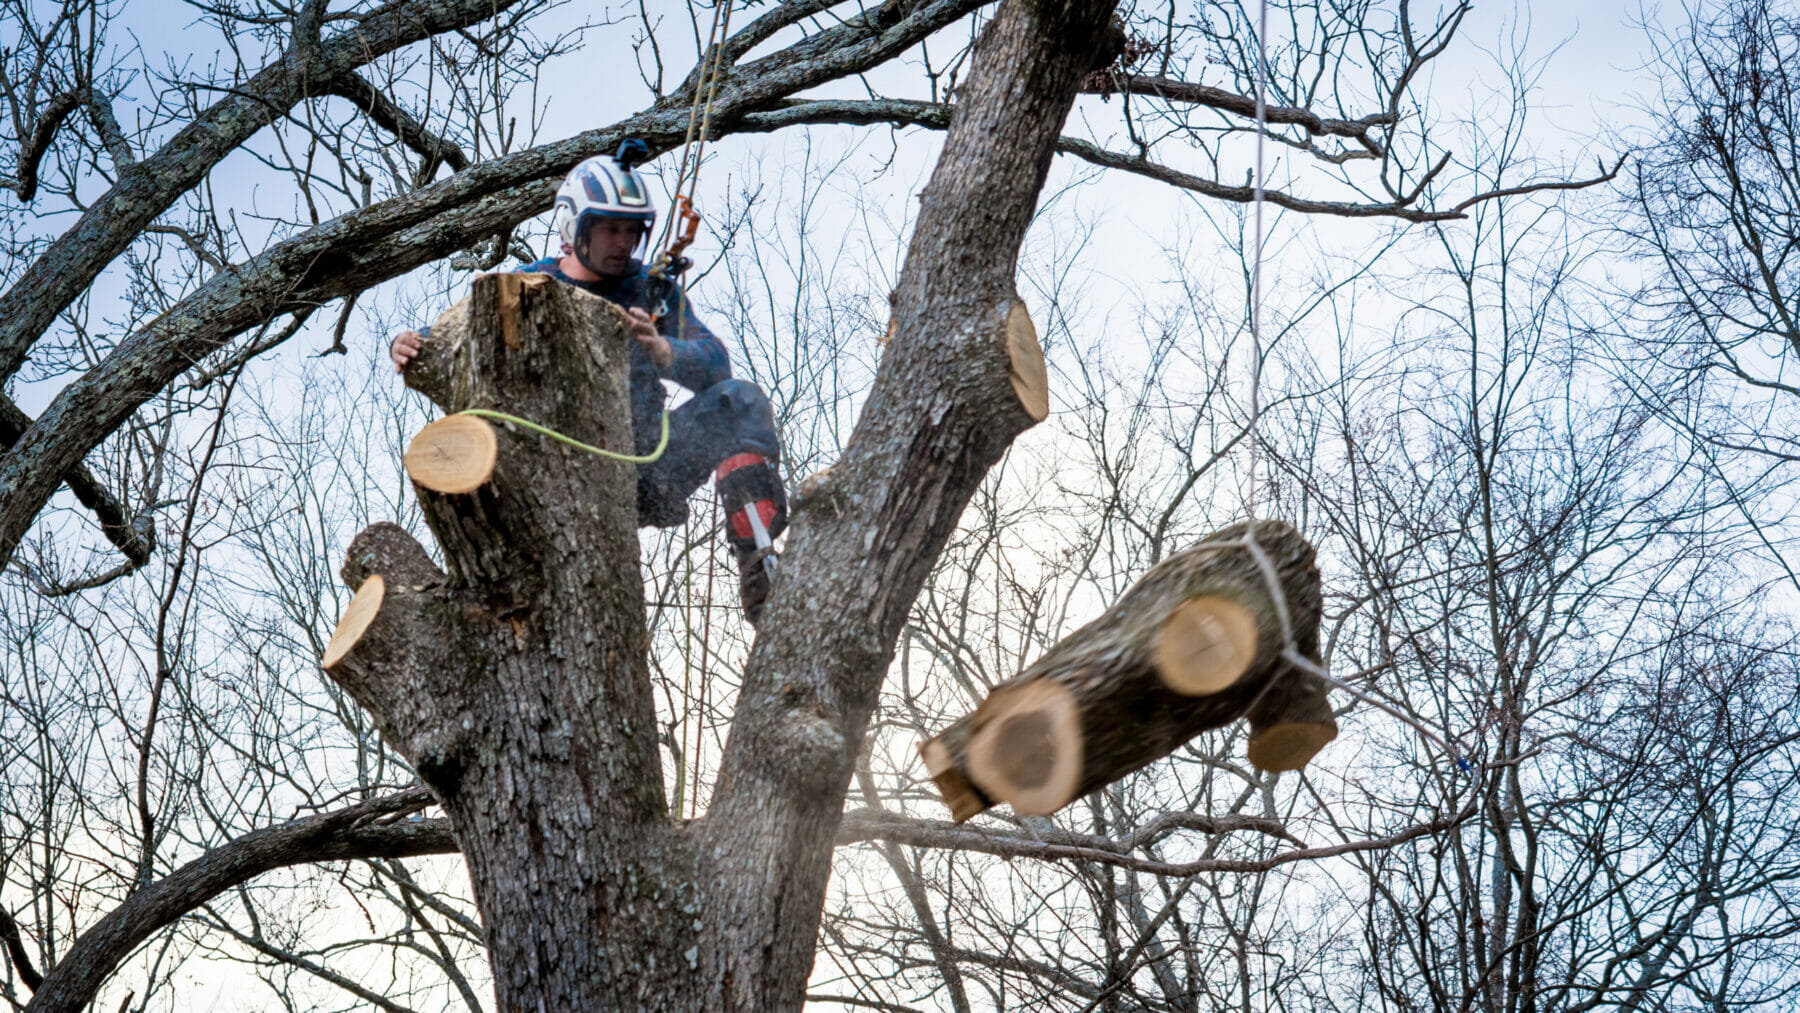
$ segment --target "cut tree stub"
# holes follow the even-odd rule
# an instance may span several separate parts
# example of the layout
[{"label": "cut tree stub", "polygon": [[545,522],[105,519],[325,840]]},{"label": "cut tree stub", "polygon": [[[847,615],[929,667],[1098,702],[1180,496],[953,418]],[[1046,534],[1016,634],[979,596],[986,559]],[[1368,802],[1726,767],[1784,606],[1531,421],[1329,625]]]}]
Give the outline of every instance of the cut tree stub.
[{"label": "cut tree stub", "polygon": [[1203,695],[1221,692],[1237,682],[1249,668],[1257,656],[1257,622],[1250,612],[1235,600],[1217,595],[1204,595],[1185,601],[1174,610],[1159,634],[1153,653],[1153,664],[1164,683],[1171,689],[1186,695]]},{"label": "cut tree stub", "polygon": [[1015,299],[1008,312],[1004,327],[1004,340],[1010,366],[1010,380],[1021,405],[1034,422],[1041,422],[1047,417],[1049,409],[1047,369],[1041,346],[1035,328],[1023,303]]},{"label": "cut tree stub", "polygon": [[404,455],[404,464],[409,477],[421,487],[438,493],[461,494],[477,490],[491,478],[497,458],[497,438],[492,426],[477,416],[455,414],[432,422],[415,436]]},{"label": "cut tree stub", "polygon": [[385,596],[385,580],[379,573],[367,578],[352,598],[327,645],[321,660],[321,668],[329,670],[347,655],[379,612]]},{"label": "cut tree stub", "polygon": [[982,793],[995,800],[1008,802],[1020,815],[1048,815],[1072,800],[1081,781],[1083,754],[1080,711],[1074,696],[1065,688],[1052,682],[1038,681],[998,690],[977,711],[968,747],[968,777]]}]

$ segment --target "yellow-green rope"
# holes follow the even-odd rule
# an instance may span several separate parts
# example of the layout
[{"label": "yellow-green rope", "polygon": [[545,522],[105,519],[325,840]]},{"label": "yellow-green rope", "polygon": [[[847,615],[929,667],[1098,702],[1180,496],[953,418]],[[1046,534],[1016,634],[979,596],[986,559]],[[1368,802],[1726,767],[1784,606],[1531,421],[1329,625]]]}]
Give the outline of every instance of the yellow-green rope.
[{"label": "yellow-green rope", "polygon": [[467,409],[455,414],[476,416],[514,424],[575,448],[610,460],[635,464],[648,464],[657,461],[666,450],[669,440],[669,412],[665,409],[661,414],[661,435],[658,444],[649,454],[640,456],[616,453],[579,441],[543,426],[509,414],[483,409]]}]

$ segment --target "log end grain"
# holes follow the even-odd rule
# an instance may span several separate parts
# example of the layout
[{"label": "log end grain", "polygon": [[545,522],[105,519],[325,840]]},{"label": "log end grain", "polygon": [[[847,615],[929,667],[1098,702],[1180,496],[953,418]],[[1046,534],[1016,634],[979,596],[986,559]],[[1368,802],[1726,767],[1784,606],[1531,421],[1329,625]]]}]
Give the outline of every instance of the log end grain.
[{"label": "log end grain", "polygon": [[1277,772],[1300,770],[1328,743],[1336,737],[1337,729],[1334,723],[1292,721],[1278,723],[1254,732],[1249,739],[1247,750],[1249,761],[1259,769]]},{"label": "log end grain", "polygon": [[385,581],[379,573],[367,578],[352,598],[327,645],[321,660],[321,667],[329,671],[350,652],[379,612],[385,596]]},{"label": "log end grain", "polygon": [[485,484],[491,476],[497,459],[497,438],[492,427],[481,418],[468,415],[451,415],[427,425],[411,442],[404,456],[404,466],[410,478],[421,487],[438,493],[459,494],[471,492]]},{"label": "log end grain", "polygon": [[1163,683],[1174,691],[1191,697],[1222,692],[1237,682],[1252,665],[1257,655],[1258,632],[1256,620],[1248,610],[1231,599],[1216,595],[1205,595],[1189,599],[1175,608],[1165,622],[1152,653],[1152,663]]},{"label": "log end grain", "polygon": [[995,690],[975,713],[967,757],[968,776],[979,790],[991,798],[1009,803],[1019,815],[1047,816],[1073,799],[1081,782],[1084,749],[1079,706],[1069,690],[1053,682],[1035,681]]},{"label": "log end grain", "polygon": [[931,777],[956,823],[961,823],[985,810],[989,804],[971,784],[965,779],[945,745],[937,737],[920,744],[919,751]]}]

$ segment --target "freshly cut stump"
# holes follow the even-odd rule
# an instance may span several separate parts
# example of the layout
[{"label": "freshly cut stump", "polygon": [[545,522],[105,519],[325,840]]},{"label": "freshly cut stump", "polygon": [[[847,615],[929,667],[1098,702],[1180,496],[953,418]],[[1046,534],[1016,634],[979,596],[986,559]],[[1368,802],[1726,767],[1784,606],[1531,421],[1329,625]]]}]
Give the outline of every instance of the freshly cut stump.
[{"label": "freshly cut stump", "polygon": [[404,456],[404,464],[409,477],[422,488],[443,494],[460,494],[472,492],[488,482],[497,460],[497,437],[492,427],[480,417],[456,414],[440,419],[426,426],[411,442]]},{"label": "freshly cut stump", "polygon": [[353,596],[327,645],[321,660],[321,668],[329,670],[348,654],[380,611],[385,595],[385,581],[379,573],[368,577]]},{"label": "freshly cut stump", "polygon": [[1083,750],[1080,710],[1072,692],[1052,682],[1037,681],[995,691],[976,712],[968,747],[967,774],[980,791],[992,799],[1008,802],[1021,815],[1049,815],[1074,798],[1081,781]]},{"label": "freshly cut stump", "polygon": [[1247,672],[1257,655],[1257,622],[1240,603],[1214,594],[1192,598],[1176,608],[1163,627],[1154,649],[1152,662],[1164,684],[1176,692],[1191,696],[1219,693],[1233,685]]}]

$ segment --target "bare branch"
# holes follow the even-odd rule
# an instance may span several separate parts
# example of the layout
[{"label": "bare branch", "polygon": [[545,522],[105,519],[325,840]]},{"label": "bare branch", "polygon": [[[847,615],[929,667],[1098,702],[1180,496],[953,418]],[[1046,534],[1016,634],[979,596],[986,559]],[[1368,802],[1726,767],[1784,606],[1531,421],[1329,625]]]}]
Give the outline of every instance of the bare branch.
[{"label": "bare branch", "polygon": [[1061,832],[1048,825],[1033,824],[1033,836],[994,833],[974,825],[915,819],[862,808],[845,813],[836,841],[839,846],[878,839],[916,847],[983,853],[1007,859],[1028,858],[1050,861],[1084,861],[1160,876],[1180,877],[1218,873],[1252,874],[1266,872],[1282,865],[1355,853],[1390,849],[1415,840],[1443,832],[1469,819],[1478,810],[1478,800],[1472,800],[1462,810],[1384,837],[1282,852],[1260,859],[1204,859],[1179,864],[1137,857],[1130,852],[1139,844],[1128,837],[1127,842]]},{"label": "bare branch", "polygon": [[[134,516],[120,499],[111,494],[84,465],[77,463],[66,469],[61,478],[78,500],[93,513],[106,537],[129,560],[129,568],[112,572],[103,580],[96,580],[67,588],[65,593],[106,582],[142,566],[154,551],[156,542],[154,523],[148,515]],[[8,398],[0,397],[0,446],[11,448],[35,423]]]},{"label": "bare branch", "polygon": [[[952,107],[946,104],[894,99],[864,100],[795,100],[771,111],[746,115],[736,126],[741,132],[770,131],[801,123],[894,124],[947,129]],[[1358,218],[1389,217],[1417,223],[1460,220],[1473,205],[1505,197],[1544,191],[1582,189],[1610,181],[1619,170],[1621,161],[1603,175],[1584,180],[1548,182],[1486,192],[1469,197],[1445,212],[1411,207],[1443,165],[1442,161],[1422,178],[1421,186],[1395,202],[1365,203],[1307,200],[1279,190],[1264,190],[1264,199],[1273,205],[1303,213]],[[1216,199],[1246,204],[1255,200],[1255,188],[1249,185],[1232,186],[1130,155],[1108,150],[1086,140],[1064,136],[1057,143],[1057,151],[1077,156],[1093,164],[1129,172]]]},{"label": "bare branch", "polygon": [[[1114,90],[1206,107],[1254,120],[1257,111],[1254,97],[1215,87],[1163,77],[1128,75],[1094,82],[1083,89],[1090,94],[1105,94]],[[1268,124],[1300,126],[1310,134],[1348,137],[1369,144],[1377,144],[1369,135],[1370,130],[1394,125],[1398,119],[1393,113],[1378,113],[1351,120],[1322,117],[1305,108],[1270,106],[1264,112]]]},{"label": "bare branch", "polygon": [[19,978],[29,990],[35,991],[43,980],[25,948],[20,927],[10,913],[0,907],[0,942],[4,943],[5,949]]},{"label": "bare branch", "polygon": [[458,145],[434,134],[367,80],[354,72],[346,72],[333,79],[328,86],[329,92],[353,102],[377,125],[392,134],[424,158],[414,178],[421,184],[428,182],[435,176],[437,164],[447,164],[454,171],[461,171],[469,165],[469,157]]},{"label": "bare branch", "polygon": [[35,198],[38,184],[38,166],[46,153],[55,134],[69,114],[81,107],[87,96],[87,89],[75,89],[54,95],[39,113],[30,137],[23,140],[11,185],[22,203],[28,203]]},{"label": "bare branch", "polygon": [[421,787],[366,801],[350,807],[256,831],[218,847],[130,895],[76,940],[62,959],[47,972],[26,1009],[32,1013],[72,1013],[84,1009],[120,962],[153,933],[195,910],[221,892],[276,868],[332,860],[405,857],[458,851],[447,820],[398,820],[435,803],[430,791]]}]

